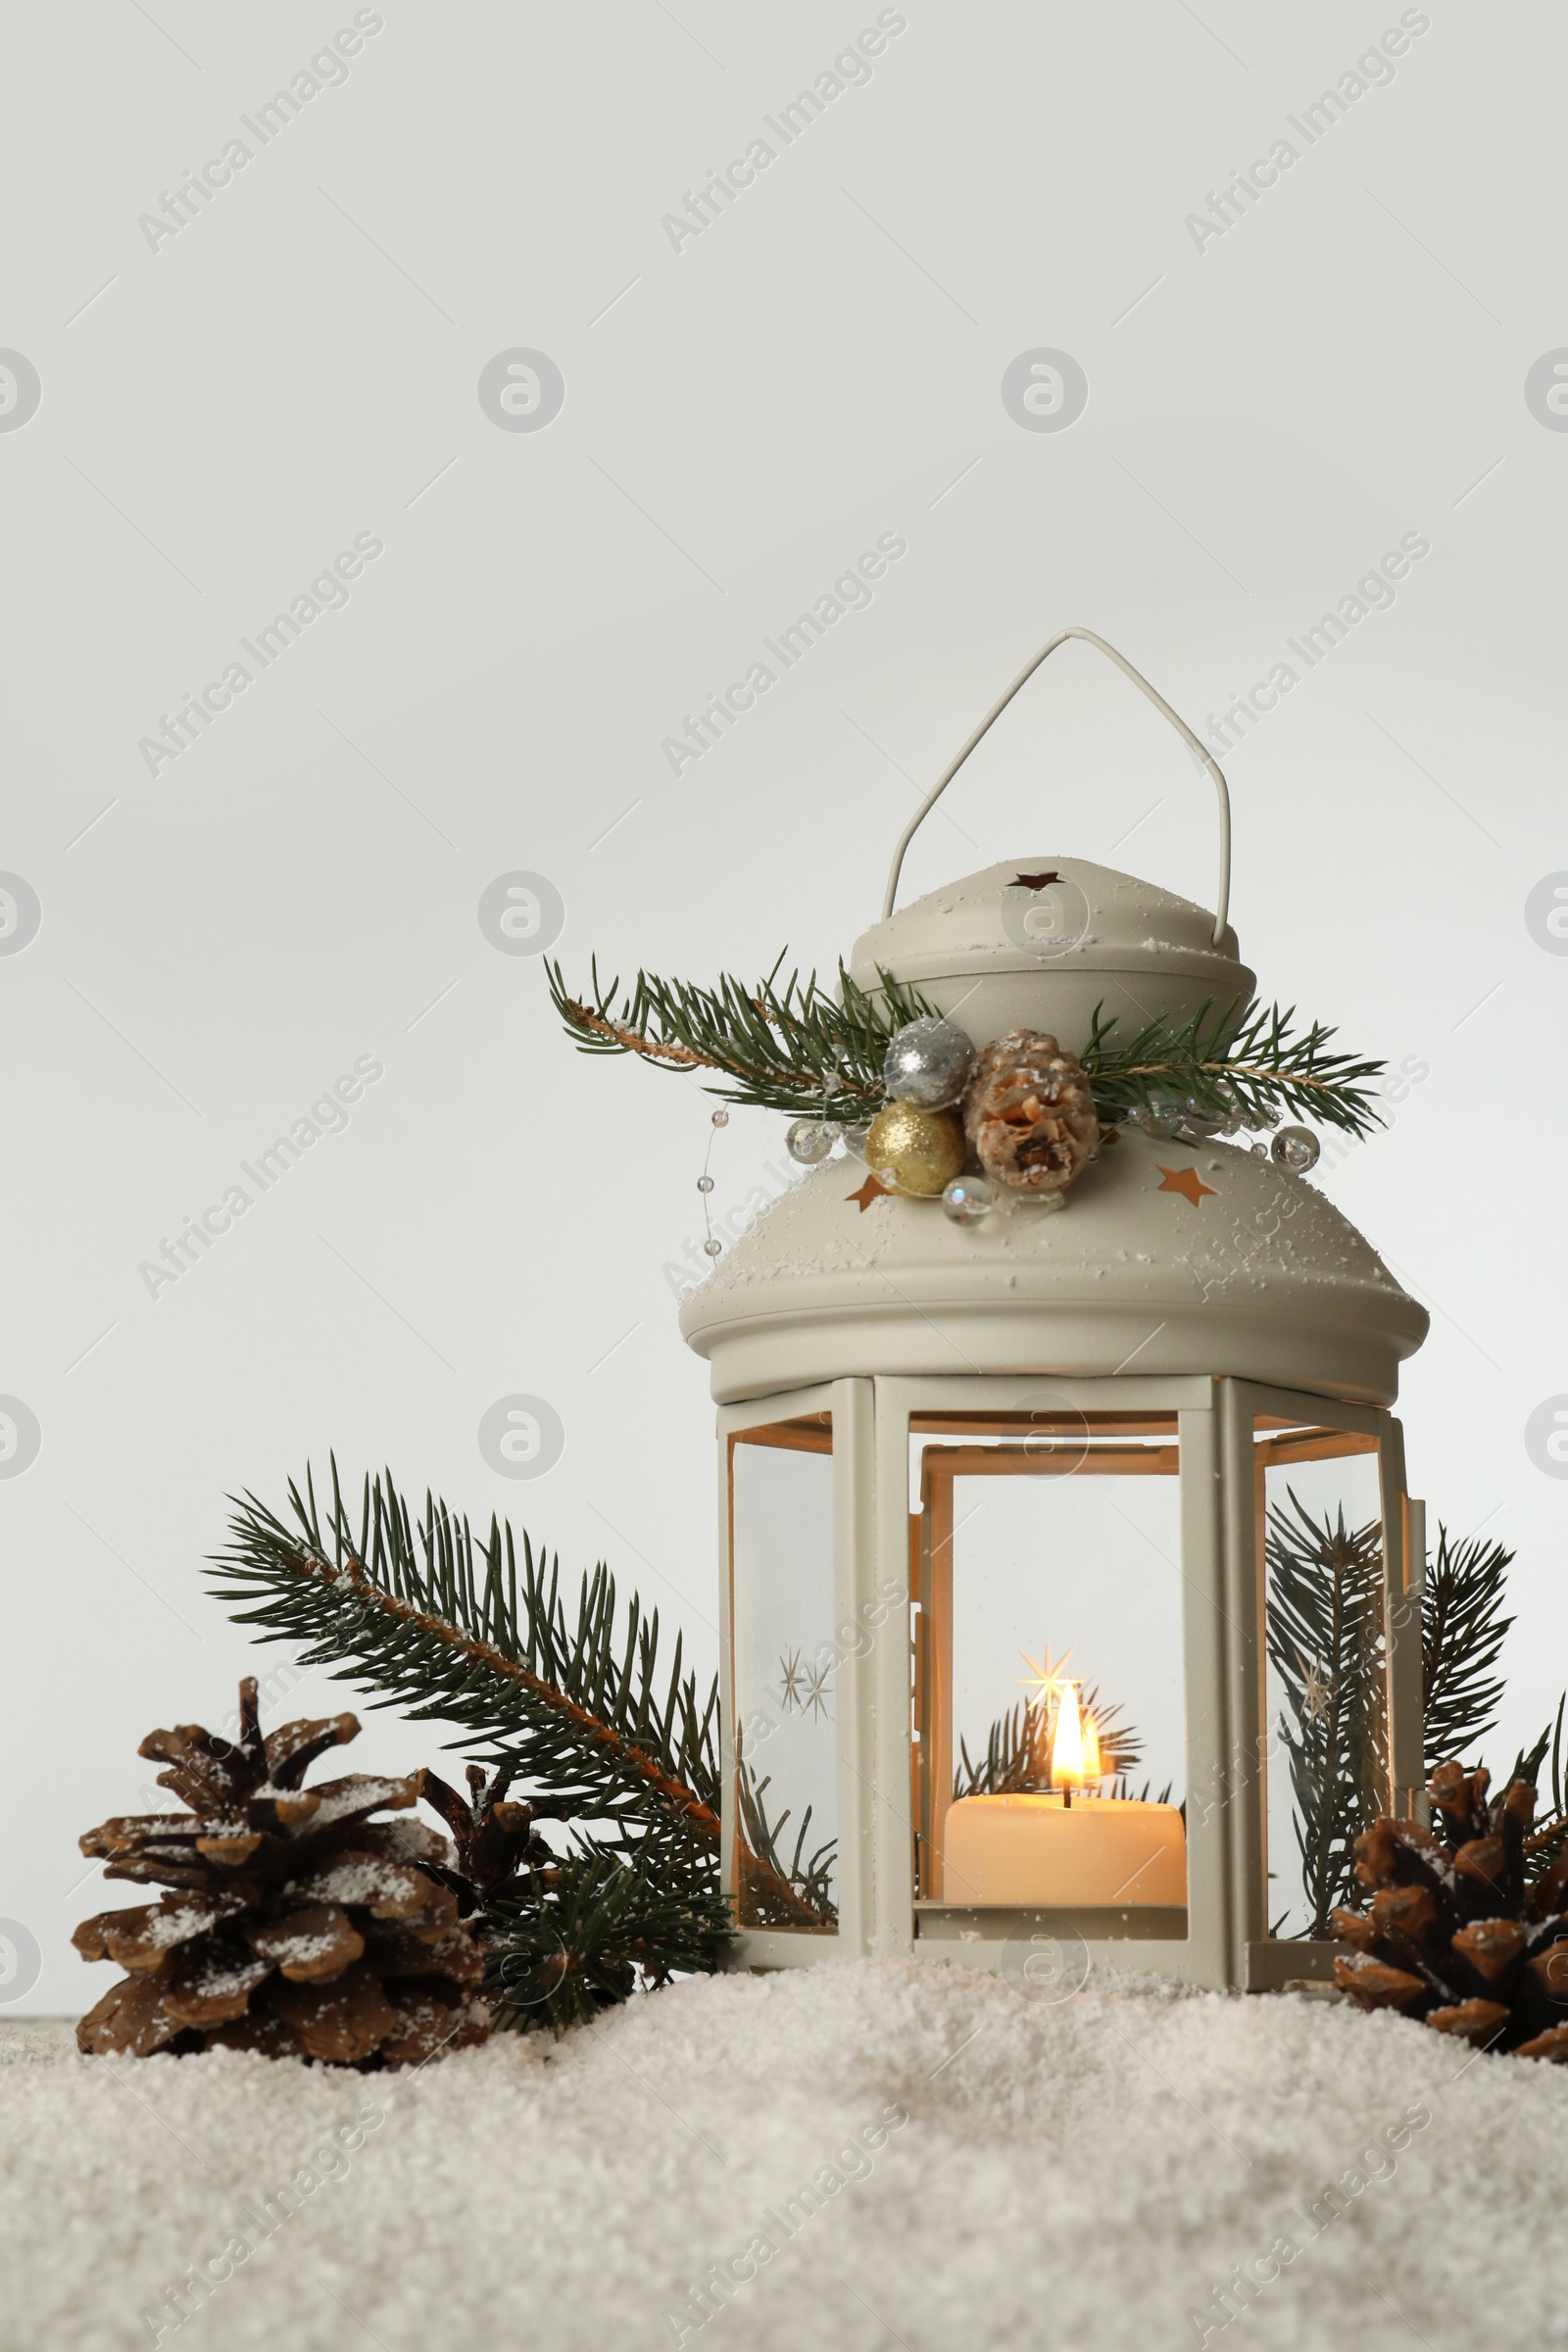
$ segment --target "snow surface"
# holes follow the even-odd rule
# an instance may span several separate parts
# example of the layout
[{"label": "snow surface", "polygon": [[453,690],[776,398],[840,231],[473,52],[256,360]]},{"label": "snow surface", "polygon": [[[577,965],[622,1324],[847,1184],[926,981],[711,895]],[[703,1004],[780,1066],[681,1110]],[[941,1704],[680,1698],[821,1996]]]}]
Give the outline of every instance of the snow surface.
[{"label": "snow surface", "polygon": [[[563,2038],[508,2035],[406,2074],[360,2075],[227,2052],[137,2063],[78,2058],[66,2026],[15,2024],[0,2034],[0,2344],[69,2348],[149,2344],[165,2287],[243,2234],[255,2248],[178,2331],[162,2306],[163,2344],[484,2352],[632,2352],[677,2340],[666,2317],[709,2273],[766,2232],[780,2248],[701,2329],[687,2308],[685,2343],[780,2351],[1155,2352],[1200,2341],[1189,2311],[1288,2236],[1300,2249],[1222,2334],[1211,2309],[1209,2343],[1314,2348],[1365,2343],[1451,2348],[1564,2340],[1557,2242],[1568,2182],[1568,2072],[1467,2052],[1423,2028],[1292,1995],[1232,1997],[1091,1986],[1054,2005],[962,1967],[860,1961],[680,1984]],[[253,2211],[298,2175],[301,2203],[264,2237]],[[823,2202],[787,2229],[787,2201],[815,2180]],[[1314,2225],[1309,2208],[1342,2179],[1346,2209]]]}]

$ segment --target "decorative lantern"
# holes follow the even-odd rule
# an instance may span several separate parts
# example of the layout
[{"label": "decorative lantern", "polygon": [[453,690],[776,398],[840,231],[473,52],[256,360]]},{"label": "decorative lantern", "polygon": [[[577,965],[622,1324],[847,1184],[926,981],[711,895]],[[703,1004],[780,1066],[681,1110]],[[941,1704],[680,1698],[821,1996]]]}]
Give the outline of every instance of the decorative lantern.
[{"label": "decorative lantern", "polygon": [[[1095,1962],[1244,1990],[1330,1973],[1308,1756],[1279,1731],[1288,1682],[1298,1722],[1310,1722],[1323,1668],[1289,1613],[1292,1531],[1323,1528],[1359,1572],[1369,1671],[1352,1745],[1374,1810],[1414,1811],[1421,1783],[1420,1505],[1408,1500],[1396,1400],[1397,1365],[1421,1344],[1429,1319],[1301,1169],[1316,1153],[1298,1129],[1248,1149],[1179,1103],[1073,1137],[1073,1060],[1113,1014],[1129,1029],[1246,1007],[1254,986],[1228,922],[1228,800],[1223,776],[1183,722],[1110,647],[1107,652],[1200,754],[1219,795],[1222,857],[1215,911],[1086,860],[1035,855],[988,868],[892,912],[906,834],[895,858],[882,919],[858,943],[848,970],[867,993],[906,983],[974,1046],[961,1127],[982,1157],[938,1202],[877,1158],[820,1157],[685,1299],[681,1330],[710,1365],[719,1415],[725,1883],[734,1899],[741,1965],[780,1966],[867,1951],[1012,1971],[1071,1943]],[[941,1054],[916,1035],[899,1070],[935,1071],[919,1118],[957,1120],[939,1105]],[[917,823],[1044,653],[982,723],[913,820]]]}]

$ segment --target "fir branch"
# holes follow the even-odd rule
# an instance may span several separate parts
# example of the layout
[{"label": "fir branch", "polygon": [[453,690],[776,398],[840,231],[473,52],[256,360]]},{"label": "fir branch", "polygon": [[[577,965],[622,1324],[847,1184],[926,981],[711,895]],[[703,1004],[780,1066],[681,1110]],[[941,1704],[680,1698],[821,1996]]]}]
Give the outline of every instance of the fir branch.
[{"label": "fir branch", "polygon": [[1520,1754],[1510,1778],[1524,1778],[1537,1787],[1541,1768],[1550,1750],[1550,1794],[1548,1811],[1536,1822],[1524,1840],[1527,1874],[1534,1880],[1546,1874],[1568,1839],[1568,1788],[1565,1784],[1564,1718],[1568,1705],[1568,1692],[1560,1699],[1554,1724],[1546,1727],[1528,1755]]},{"label": "fir branch", "polygon": [[644,1848],[633,1866],[614,1853],[591,1844],[536,1873],[528,1886],[499,1895],[487,1911],[488,1987],[499,2027],[561,2029],[587,2021],[639,1988],[664,1984],[676,1973],[712,1973],[732,1938],[728,1905],[712,1888],[683,1886],[662,1856]]},{"label": "fir branch", "polygon": [[511,1527],[493,1522],[483,1544],[431,1494],[416,1525],[389,1477],[366,1480],[358,1532],[344,1505],[333,1459],[331,1507],[323,1525],[309,1472],[304,1494],[290,1483],[291,1527],[250,1494],[235,1498],[229,1547],[213,1562],[214,1586],[239,1622],[308,1645],[306,1659],[373,1693],[373,1703],[405,1707],[416,1719],[439,1717],[464,1727],[453,1747],[486,1742],[492,1761],[513,1767],[562,1814],[582,1813],[611,1824],[619,1842],[632,1845],[653,1822],[670,1823],[707,1850],[706,1870],[716,1867],[718,1823],[717,1685],[700,1703],[693,1675],[683,1674],[679,1637],[667,1680],[660,1673],[658,1613],[645,1616],[635,1593],[619,1613],[614,1582],[602,1562],[583,1582],[574,1626],[567,1619],[557,1560],[537,1553],[524,1533],[519,1560]]},{"label": "fir branch", "polygon": [[620,982],[600,983],[595,959],[588,999],[571,996],[559,963],[545,964],[552,1000],[581,1053],[633,1054],[657,1066],[687,1072],[704,1069],[728,1082],[705,1090],[736,1103],[857,1123],[874,1115],[884,1101],[882,1066],[888,1042],[899,1027],[935,1010],[913,990],[880,973],[877,993],[862,991],[840,964],[837,998],[797,971],[778,984],[782,954],[767,976],[750,988],[726,974],[710,989],[639,971],[633,990],[616,1004]]},{"label": "fir branch", "polygon": [[[680,1072],[706,1070],[728,1082],[706,1090],[734,1102],[853,1122],[873,1116],[884,1101],[882,1066],[888,1041],[901,1026],[935,1010],[915,990],[879,969],[877,991],[862,991],[840,963],[837,995],[796,971],[780,986],[781,956],[766,978],[750,988],[726,973],[710,989],[639,971],[632,991],[622,996],[618,979],[602,985],[594,960],[589,996],[571,996],[559,963],[545,965],[553,1002],[580,1052],[629,1054]],[[1263,1127],[1288,1110],[1363,1137],[1380,1121],[1367,1082],[1381,1075],[1385,1062],[1328,1050],[1337,1030],[1318,1022],[1298,1030],[1295,1010],[1252,1004],[1216,1012],[1211,1000],[1180,1027],[1152,1020],[1121,1044],[1111,1036],[1118,1023],[1097,1008],[1081,1059],[1106,1113],[1160,1105],[1169,1099]]]},{"label": "fir branch", "polygon": [[1081,1060],[1093,1081],[1097,1101],[1112,1108],[1162,1107],[1172,1097],[1200,1110],[1238,1117],[1247,1126],[1271,1125],[1285,1109],[1362,1137],[1381,1121],[1365,1082],[1382,1074],[1385,1062],[1326,1050],[1338,1031],[1318,1022],[1297,1032],[1295,1008],[1264,1007],[1254,999],[1237,1018],[1235,1006],[1215,1014],[1211,999],[1179,1028],[1152,1020],[1121,1045],[1111,1039],[1117,1018],[1103,1019],[1098,1007]]},{"label": "fir branch", "polygon": [[1443,1762],[1476,1753],[1494,1727],[1504,1682],[1492,1673],[1514,1618],[1502,1614],[1505,1580],[1515,1554],[1498,1543],[1473,1540],[1453,1545],[1440,1523],[1438,1549],[1422,1599],[1425,1764],[1428,1775]]},{"label": "fir branch", "polygon": [[749,1927],[777,1927],[821,1932],[837,1928],[838,1913],[832,1890],[837,1855],[837,1839],[830,1839],[808,1854],[812,1806],[806,1806],[791,1852],[781,1842],[791,1815],[789,1809],[770,1821],[763,1801],[771,1776],[759,1780],[738,1740],[736,1875],[741,1917]]},{"label": "fir branch", "polygon": [[1280,1723],[1295,1801],[1295,1830],[1309,1919],[1303,1935],[1326,1936],[1332,1910],[1353,1892],[1354,1838],[1382,1808],[1387,1777],[1381,1525],[1347,1529],[1342,1507],[1335,1519],[1315,1520],[1290,1488],[1290,1510],[1268,1507],[1266,1638],[1269,1663],[1283,1683],[1292,1720]]}]

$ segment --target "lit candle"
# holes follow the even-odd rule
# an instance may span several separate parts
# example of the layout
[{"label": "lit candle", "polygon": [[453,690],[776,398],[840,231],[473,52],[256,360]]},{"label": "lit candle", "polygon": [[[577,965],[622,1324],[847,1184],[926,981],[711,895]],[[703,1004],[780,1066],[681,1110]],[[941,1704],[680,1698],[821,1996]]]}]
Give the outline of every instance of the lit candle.
[{"label": "lit candle", "polygon": [[1049,1672],[1049,1667],[1042,1677],[1041,1716],[1054,1693],[1055,1702],[1049,1740],[1049,1790],[963,1797],[949,1807],[943,1833],[943,1900],[956,1905],[1138,1907],[1186,1905],[1185,1835],[1180,1811],[1172,1805],[1099,1796],[1098,1787],[1104,1774],[1094,1714],[1081,1709],[1074,1684]]}]

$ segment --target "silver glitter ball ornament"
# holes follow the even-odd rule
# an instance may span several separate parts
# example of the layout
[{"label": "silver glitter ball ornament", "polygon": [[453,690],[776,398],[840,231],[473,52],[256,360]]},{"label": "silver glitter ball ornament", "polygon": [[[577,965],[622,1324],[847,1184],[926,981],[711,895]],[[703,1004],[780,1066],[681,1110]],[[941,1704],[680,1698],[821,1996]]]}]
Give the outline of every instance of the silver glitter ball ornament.
[{"label": "silver glitter ball ornament", "polygon": [[728,1124],[730,1115],[727,1110],[720,1108],[714,1110],[711,1114],[711,1124],[716,1128],[725,1128]]},{"label": "silver glitter ball ornament", "polygon": [[1301,1126],[1283,1126],[1273,1135],[1269,1153],[1275,1163],[1295,1173],[1304,1174],[1314,1167],[1320,1156],[1321,1148],[1315,1135]]},{"label": "silver glitter ball ornament", "polygon": [[961,1097],[975,1052],[970,1038],[953,1022],[928,1016],[916,1019],[897,1031],[887,1046],[883,1067],[883,1081],[890,1100],[910,1102],[925,1109],[951,1106]]}]

